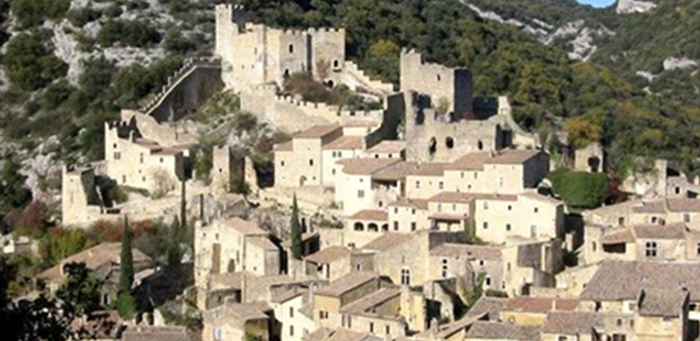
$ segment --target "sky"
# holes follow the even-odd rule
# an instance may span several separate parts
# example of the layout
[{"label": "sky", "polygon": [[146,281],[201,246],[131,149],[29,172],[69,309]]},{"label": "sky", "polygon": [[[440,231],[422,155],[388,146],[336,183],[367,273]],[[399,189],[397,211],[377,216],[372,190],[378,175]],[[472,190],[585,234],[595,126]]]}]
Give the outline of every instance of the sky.
[{"label": "sky", "polygon": [[577,0],[579,3],[592,5],[595,7],[606,7],[614,3],[617,0]]}]

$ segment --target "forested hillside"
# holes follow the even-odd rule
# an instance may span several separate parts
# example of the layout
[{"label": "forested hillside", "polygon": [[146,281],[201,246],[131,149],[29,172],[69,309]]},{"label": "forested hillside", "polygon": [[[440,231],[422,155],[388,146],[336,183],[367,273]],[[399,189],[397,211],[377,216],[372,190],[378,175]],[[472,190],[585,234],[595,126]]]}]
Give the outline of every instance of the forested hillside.
[{"label": "forested hillside", "polygon": [[[582,146],[591,141],[602,141],[608,153],[608,163],[613,171],[626,172],[634,156],[666,157],[682,170],[693,171],[700,165],[700,116],[697,73],[691,61],[699,60],[700,3],[690,0],[668,0],[649,13],[620,16],[612,10],[595,10],[570,0],[240,0],[248,12],[248,19],[280,27],[341,26],[347,28],[348,55],[373,75],[398,84],[400,48],[416,48],[432,61],[469,67],[475,75],[475,91],[478,96],[510,95],[517,118],[525,128],[544,136],[563,128],[569,133],[569,142]],[[26,203],[26,194],[10,184],[26,181],[31,189],[57,188],[56,179],[44,174],[64,160],[88,161],[101,159],[103,121],[116,118],[121,107],[137,107],[179,67],[183,57],[212,54],[214,6],[220,0],[121,0],[114,1],[56,0],[0,0],[0,136],[3,176],[0,186],[3,207],[20,207]],[[586,61],[570,59],[571,43],[588,27],[593,48],[585,50]],[[544,31],[535,34],[516,24],[486,18],[469,6],[474,6]],[[583,26],[567,31],[569,23],[583,20]],[[559,142],[550,137],[552,146]]]}]

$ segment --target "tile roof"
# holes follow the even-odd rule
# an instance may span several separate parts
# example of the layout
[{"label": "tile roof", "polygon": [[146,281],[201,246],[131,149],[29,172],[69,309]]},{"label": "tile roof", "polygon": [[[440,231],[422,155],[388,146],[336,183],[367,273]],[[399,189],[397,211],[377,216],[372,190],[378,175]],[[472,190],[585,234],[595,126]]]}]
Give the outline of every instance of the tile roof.
[{"label": "tile roof", "polygon": [[338,297],[349,291],[350,291],[366,283],[376,279],[379,277],[376,273],[370,272],[352,272],[332,282],[328,286],[318,289],[315,293],[318,295]]},{"label": "tile roof", "polygon": [[367,152],[372,153],[399,153],[405,150],[406,146],[406,141],[396,140],[384,140],[368,149]]},{"label": "tile roof", "polygon": [[192,339],[190,335],[185,327],[167,326],[162,326],[158,327],[152,326],[138,326],[134,327],[130,327],[122,333],[121,341],[188,341]]},{"label": "tile roof", "polygon": [[633,232],[631,228],[624,228],[612,230],[604,235],[601,240],[602,244],[607,245],[617,244],[624,243],[630,243],[635,241],[635,237]]},{"label": "tile roof", "polygon": [[364,149],[364,138],[359,136],[342,136],[321,147],[324,150],[360,150]]},{"label": "tile roof", "polygon": [[352,303],[346,305],[341,309],[341,313],[348,314],[361,314],[367,312],[376,306],[388,301],[400,295],[400,289],[396,288],[383,288],[352,302]]},{"label": "tile roof", "polygon": [[446,170],[465,170],[469,171],[476,170],[483,170],[484,165],[487,160],[491,159],[491,152],[477,152],[473,153],[467,154],[457,159],[448,165],[446,166]]},{"label": "tile roof", "polygon": [[632,227],[634,234],[636,238],[645,239],[684,239],[687,229],[684,223],[678,223],[680,224],[657,225],[636,225]]},{"label": "tile roof", "polygon": [[388,221],[388,213],[383,210],[365,209],[367,210],[362,210],[347,218],[353,220],[378,221]]},{"label": "tile roof", "polygon": [[292,141],[288,141],[278,144],[277,143],[274,147],[274,151],[293,151],[293,143]]},{"label": "tile roof", "polygon": [[517,201],[517,195],[489,194],[472,193],[452,192],[442,192],[435,195],[428,199],[429,202],[456,203],[470,203],[474,200],[489,200],[512,201]]},{"label": "tile roof", "polygon": [[389,203],[388,206],[393,207],[412,207],[423,210],[427,210],[428,208],[428,201],[424,199],[411,199],[403,197],[396,201]]},{"label": "tile roof", "polygon": [[543,152],[536,150],[504,150],[495,155],[494,157],[489,160],[487,160],[486,164],[521,164],[538,155]]},{"label": "tile roof", "polygon": [[350,255],[351,251],[347,248],[342,246],[330,246],[308,256],[304,258],[304,260],[318,264],[326,264],[331,263],[335,261]]},{"label": "tile roof", "polygon": [[362,249],[364,250],[379,251],[386,251],[392,248],[400,245],[406,242],[413,240],[415,235],[408,233],[402,233],[388,232],[366,244]]},{"label": "tile roof", "polygon": [[222,314],[221,318],[225,319],[227,323],[232,320],[235,321],[242,322],[254,320],[268,319],[271,317],[266,313],[273,309],[265,302],[251,302],[249,303],[228,303],[213,309],[211,309],[203,313],[206,319],[216,318],[216,311]]},{"label": "tile roof", "polygon": [[672,212],[700,212],[700,199],[688,198],[671,198],[667,200],[668,210]]},{"label": "tile roof", "polygon": [[639,314],[642,316],[676,317],[678,317],[682,314],[683,306],[688,296],[688,292],[680,289],[671,290],[657,289],[645,289],[641,291],[638,301],[639,303]]},{"label": "tile roof", "polygon": [[400,162],[400,159],[364,158],[358,158],[354,159],[344,159],[336,162],[344,167],[342,170],[345,174],[354,175],[371,175],[393,164]]},{"label": "tile roof", "polygon": [[320,138],[337,130],[342,129],[341,125],[333,124],[331,125],[317,125],[310,128],[295,135],[293,138],[298,139],[311,139]]},{"label": "tile roof", "polygon": [[473,305],[465,317],[471,317],[480,316],[486,314],[488,320],[496,320],[500,319],[501,312],[502,312],[508,299],[483,296]]},{"label": "tile roof", "polygon": [[477,259],[491,261],[500,261],[502,258],[501,248],[494,246],[486,246],[465,244],[445,243],[433,248],[430,252],[430,256],[443,257],[452,257],[465,256]]},{"label": "tile roof", "polygon": [[305,288],[297,286],[294,286],[289,290],[276,294],[271,297],[271,303],[283,303],[302,295],[307,295],[309,291]]},{"label": "tile roof", "polygon": [[492,322],[476,321],[466,333],[466,339],[489,339],[512,340],[536,341],[540,340],[540,328],[535,326],[519,326],[508,323]]},{"label": "tile roof", "polygon": [[550,311],[574,311],[577,307],[580,301],[576,299],[563,299],[543,297],[536,297],[520,296],[509,299],[505,304],[504,311],[538,313],[545,314]]},{"label": "tile roof", "polygon": [[[59,264],[40,273],[36,277],[39,279],[55,282],[56,280],[62,282],[65,277],[60,268],[69,263],[85,263],[86,267],[92,270],[95,270],[106,264],[119,264],[121,255],[121,243],[117,242],[99,244],[88,249],[68,257],[60,261]],[[151,258],[136,248],[132,248],[133,263],[154,262]]]},{"label": "tile roof", "polygon": [[342,328],[332,329],[323,327],[317,329],[313,332],[306,335],[301,338],[305,341],[382,341],[382,339],[372,336],[370,334]]},{"label": "tile roof", "polygon": [[268,233],[267,231],[263,230],[253,223],[242,219],[238,217],[234,217],[230,218],[224,219],[219,219],[214,222],[219,223],[233,228],[242,234],[247,235],[267,235]]},{"label": "tile roof", "polygon": [[255,237],[250,237],[246,239],[246,241],[266,251],[277,251],[280,249],[265,236],[253,236]]},{"label": "tile roof", "polygon": [[684,289],[690,293],[691,300],[696,301],[700,300],[700,264],[695,263],[657,262],[644,262],[634,261],[630,262],[620,261],[604,261],[590,281],[580,296],[580,300],[606,301],[635,300],[642,289],[663,289],[667,290]]},{"label": "tile roof", "polygon": [[545,334],[582,335],[588,335],[593,333],[594,327],[603,327],[602,319],[604,315],[599,313],[593,312],[565,311],[552,311],[547,314],[546,321],[542,328],[542,333]]}]

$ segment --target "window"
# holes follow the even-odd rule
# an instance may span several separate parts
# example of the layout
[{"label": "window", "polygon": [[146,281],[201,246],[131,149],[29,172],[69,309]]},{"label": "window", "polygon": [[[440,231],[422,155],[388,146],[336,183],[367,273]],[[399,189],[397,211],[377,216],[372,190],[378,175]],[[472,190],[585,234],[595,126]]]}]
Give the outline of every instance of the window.
[{"label": "window", "polygon": [[558,339],[558,341],[567,341],[567,336],[559,336]]},{"label": "window", "polygon": [[485,263],[484,260],[479,260],[479,264],[480,266],[484,266]]},{"label": "window", "polygon": [[415,186],[416,189],[419,189],[420,187],[420,181],[416,181]]},{"label": "window", "polygon": [[652,216],[650,219],[652,224],[656,224],[658,220],[659,219],[655,216]]},{"label": "window", "polygon": [[700,242],[699,244],[698,242],[696,251],[699,256],[700,254]]},{"label": "window", "polygon": [[624,334],[613,334],[611,340],[614,341],[626,341],[626,335]]},{"label": "window", "polygon": [[289,53],[292,54],[294,53],[294,45],[292,44],[290,44],[288,48],[289,49]]},{"label": "window", "polygon": [[295,308],[291,307],[289,309],[289,315],[292,319],[294,316],[294,309]]},{"label": "window", "polygon": [[488,222],[483,222],[483,229],[488,229]]},{"label": "window", "polygon": [[417,230],[417,226],[416,222],[411,222],[411,231],[415,231]]},{"label": "window", "polygon": [[648,257],[652,258],[657,256],[657,243],[655,242],[646,242],[646,257]]},{"label": "window", "polygon": [[398,207],[395,207],[394,209],[394,213],[397,214],[398,214],[398,210],[399,211]]},{"label": "window", "polygon": [[391,326],[387,325],[385,327],[385,332],[386,334],[390,334],[390,327]]},{"label": "window", "polygon": [[139,157],[139,161],[142,165],[144,162],[144,154],[142,153],[140,153]]},{"label": "window", "polygon": [[358,198],[364,198],[364,190],[358,190]]},{"label": "window", "polygon": [[416,209],[414,208],[413,209],[412,207],[411,212],[414,216],[416,213]]},{"label": "window", "polygon": [[444,189],[444,184],[441,180],[439,183],[439,186],[438,186],[440,190]]},{"label": "window", "polygon": [[443,259],[442,262],[442,270],[441,272],[442,278],[447,278],[448,270],[448,263],[447,259]]},{"label": "window", "polygon": [[314,160],[313,159],[309,159],[309,165],[312,166],[314,165]]},{"label": "window", "polygon": [[328,315],[329,316],[327,311],[325,311],[321,310],[320,312],[319,310],[319,318],[322,319],[328,319]]},{"label": "window", "polygon": [[510,223],[506,223],[506,231],[511,231],[511,225]]},{"label": "window", "polygon": [[436,79],[438,82],[441,81],[441,76],[442,75],[438,74],[436,75]]},{"label": "window", "polygon": [[596,242],[593,242],[592,245],[592,251],[595,252],[597,251],[597,246]]},{"label": "window", "polygon": [[364,225],[360,222],[356,222],[354,225],[354,230],[357,231],[364,231]]},{"label": "window", "polygon": [[375,323],[371,322],[369,324],[369,331],[370,333],[374,333],[374,324]]},{"label": "window", "polygon": [[398,231],[399,229],[399,223],[398,221],[394,221],[393,226],[395,231]]},{"label": "window", "polygon": [[485,278],[485,282],[484,282],[487,287],[490,287],[491,285],[491,278],[487,275]]},{"label": "window", "polygon": [[452,211],[457,211],[457,205],[456,204],[452,204]]},{"label": "window", "polygon": [[508,211],[511,211],[512,209],[512,205],[508,205],[507,208]]},{"label": "window", "polygon": [[285,166],[285,162],[283,159],[280,163],[281,167],[284,167]]},{"label": "window", "polygon": [[488,209],[488,202],[485,201],[483,204],[483,209],[486,210]]},{"label": "window", "polygon": [[213,336],[215,340],[221,340],[222,338],[222,330],[220,328],[216,327],[213,330]]},{"label": "window", "polygon": [[438,204],[438,208],[437,206],[438,209],[438,212],[442,212],[442,204]]},{"label": "window", "polygon": [[460,177],[463,179],[465,177],[465,173],[464,172],[460,172]]},{"label": "window", "polygon": [[504,186],[504,181],[503,177],[499,177],[498,183],[499,187],[499,188],[503,188]]},{"label": "window", "polygon": [[160,163],[164,163],[164,159],[162,156],[160,159]]},{"label": "window", "polygon": [[405,268],[401,270],[401,284],[404,285],[410,285],[410,270],[406,268]]},{"label": "window", "polygon": [[537,207],[534,208],[534,213],[538,213],[538,211],[539,211]]},{"label": "window", "polygon": [[116,160],[120,160],[121,158],[121,153],[119,152],[114,152],[114,159]]},{"label": "window", "polygon": [[294,336],[294,327],[295,326],[291,325],[289,327],[289,336]]},{"label": "window", "polygon": [[454,148],[454,139],[451,137],[447,137],[445,143],[447,148],[450,149]]},{"label": "window", "polygon": [[685,223],[690,223],[691,219],[690,214],[686,213],[683,215],[683,219]]}]

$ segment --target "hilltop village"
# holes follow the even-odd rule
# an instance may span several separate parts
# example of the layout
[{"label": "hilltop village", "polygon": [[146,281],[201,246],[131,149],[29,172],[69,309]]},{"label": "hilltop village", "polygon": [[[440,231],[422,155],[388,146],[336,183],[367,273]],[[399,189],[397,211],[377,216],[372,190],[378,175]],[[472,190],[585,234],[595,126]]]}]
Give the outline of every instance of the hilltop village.
[{"label": "hilltop village", "polygon": [[[449,67],[423,60],[420,51],[405,49],[400,53],[400,87],[368,77],[355,62],[346,59],[346,37],[343,28],[314,28],[292,32],[247,22],[242,9],[220,4],[216,8],[216,44],[213,58],[190,60],[142,110],[122,110],[121,120],[104,125],[104,160],[90,165],[65,164],[62,179],[62,224],[78,230],[100,221],[116,222],[179,218],[193,227],[193,246],[182,260],[191,273],[192,283],[176,294],[179,308],[202,323],[194,330],[165,321],[158,309],[141,309],[133,320],[120,319],[108,312],[103,318],[118,321],[101,329],[103,339],[144,340],[379,341],[572,340],[696,340],[700,334],[700,184],[668,171],[665,162],[658,159],[650,176],[625,183],[630,199],[577,213],[552,192],[552,171],[562,167],[581,173],[603,173],[606,166],[600,144],[568,150],[566,160],[551,157],[541,137],[519,128],[508,97],[475,98],[474,76],[467,67]],[[194,165],[204,149],[202,141],[231,124],[223,122],[205,136],[188,124],[189,114],[220,93],[235,94],[242,111],[285,135],[266,152],[270,160],[264,170],[251,152],[230,141],[245,138],[235,134],[212,147],[208,175]],[[71,256],[35,277],[54,293],[67,277],[66,264],[83,263],[102,277],[101,303],[108,308],[117,298],[121,243],[103,243]],[[162,265],[133,247],[134,297],[152,307],[170,289]],[[301,81],[326,89],[342,88],[358,102],[353,107],[310,100],[289,90],[291,83]],[[131,189],[127,200],[118,203],[105,194],[105,185]],[[7,253],[32,246],[26,239],[5,247]]]}]

